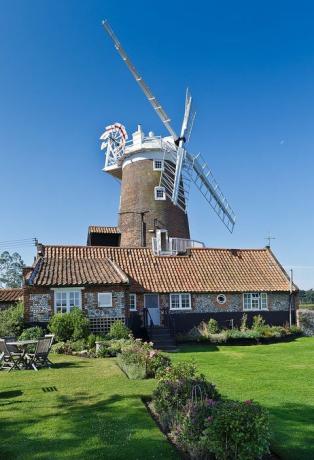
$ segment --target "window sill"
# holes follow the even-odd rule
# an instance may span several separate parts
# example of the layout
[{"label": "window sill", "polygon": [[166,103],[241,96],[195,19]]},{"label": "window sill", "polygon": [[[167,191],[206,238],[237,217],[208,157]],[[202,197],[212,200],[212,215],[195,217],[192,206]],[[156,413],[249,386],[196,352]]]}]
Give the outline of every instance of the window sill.
[{"label": "window sill", "polygon": [[193,309],[191,308],[171,308],[168,310],[173,311],[190,311]]}]

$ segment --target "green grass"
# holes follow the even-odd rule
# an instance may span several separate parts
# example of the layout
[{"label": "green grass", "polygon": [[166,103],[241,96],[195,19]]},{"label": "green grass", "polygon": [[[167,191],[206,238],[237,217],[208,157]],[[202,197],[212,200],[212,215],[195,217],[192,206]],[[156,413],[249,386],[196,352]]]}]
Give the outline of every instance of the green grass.
[{"label": "green grass", "polygon": [[[178,456],[149,416],[141,400],[141,396],[150,395],[155,385],[155,380],[129,381],[117,366],[114,359],[83,359],[67,356],[54,356],[55,366],[51,369],[42,370],[37,373],[30,371],[0,373],[0,459],[40,460],[47,459],[129,459],[178,459]],[[299,338],[295,342],[258,346],[232,346],[190,345],[182,346],[180,353],[170,355],[174,361],[194,360],[210,380],[216,383],[219,389],[225,396],[242,400],[254,398],[270,410],[274,449],[286,460],[309,460],[314,458],[314,338]]]},{"label": "green grass", "polygon": [[300,304],[299,307],[301,309],[307,309],[314,310],[314,304],[306,303],[308,304]]},{"label": "green grass", "polygon": [[268,345],[244,346],[215,346],[201,345],[195,346],[187,345],[181,348],[181,354],[173,355],[174,361],[185,360],[194,360],[209,380],[215,383],[224,396],[241,400],[254,399],[270,410],[273,438],[272,449],[286,460],[314,460],[314,338],[300,338],[293,342]]},{"label": "green grass", "polygon": [[36,373],[32,371],[17,371],[6,373],[2,372],[0,378],[0,459],[21,459],[25,460],[36,459],[77,459],[81,460],[106,459],[178,459],[177,454],[168,443],[148,414],[141,400],[141,395],[150,395],[155,383],[153,380],[143,381],[132,381],[127,379],[117,366],[114,359],[83,359],[67,356],[53,356],[52,360],[57,363],[54,368],[42,370]]}]

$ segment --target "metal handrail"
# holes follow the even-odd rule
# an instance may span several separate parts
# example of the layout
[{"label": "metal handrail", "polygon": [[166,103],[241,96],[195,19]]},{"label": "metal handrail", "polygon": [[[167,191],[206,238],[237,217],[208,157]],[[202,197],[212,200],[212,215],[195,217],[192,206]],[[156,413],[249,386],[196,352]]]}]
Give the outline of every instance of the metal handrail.
[{"label": "metal handrail", "polygon": [[152,328],[154,325],[154,323],[149,311],[147,307],[146,308],[145,306],[143,310],[145,314],[144,319],[144,326],[147,327],[148,327],[147,315],[148,317],[149,315],[150,323],[149,327]]}]

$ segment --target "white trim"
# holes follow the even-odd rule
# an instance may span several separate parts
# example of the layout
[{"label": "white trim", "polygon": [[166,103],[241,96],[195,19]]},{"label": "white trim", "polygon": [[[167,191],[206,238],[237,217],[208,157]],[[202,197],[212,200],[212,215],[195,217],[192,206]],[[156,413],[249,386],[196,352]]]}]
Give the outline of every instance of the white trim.
[{"label": "white trim", "polygon": [[[169,309],[173,311],[185,311],[192,310],[191,295],[190,293],[171,293],[169,296],[170,303],[169,305]],[[183,308],[182,305],[182,295],[188,295],[189,297],[189,307],[187,308]],[[172,296],[175,296],[173,295],[179,296],[179,307],[177,308],[172,308]]]},{"label": "white trim", "polygon": [[74,286],[72,287],[66,287],[54,288],[50,288],[51,290],[56,291],[75,291],[73,290],[78,291],[80,290],[81,291],[85,289],[85,287],[78,287]]},{"label": "white trim", "polygon": [[[129,293],[129,310],[132,311],[137,311],[137,297],[136,293]],[[134,300],[134,308],[131,308],[131,304],[130,299],[131,295]]]},{"label": "white trim", "polygon": [[[159,201],[163,201],[166,200],[166,194],[165,187],[157,186],[155,187],[154,188],[154,196],[155,200]],[[163,196],[162,197],[158,197],[157,195],[158,191],[162,191],[163,192]]]},{"label": "white trim", "polygon": [[[224,305],[225,304],[227,299],[225,294],[221,293],[219,294],[218,294],[216,298],[217,301],[220,305]],[[222,302],[221,300],[220,302],[219,297],[223,297],[224,298]]]},{"label": "white trim", "polygon": [[[164,163],[162,159],[154,159],[153,162],[153,170],[156,171],[163,171],[164,167],[164,166],[163,162]],[[162,165],[159,167],[156,166],[156,162],[160,163]]]},{"label": "white trim", "polygon": [[[113,306],[112,299],[112,292],[98,292],[97,300],[97,304],[98,308],[111,308]],[[103,294],[110,295],[110,304],[102,305],[100,305],[100,301],[99,299],[100,295],[105,295]]]},{"label": "white trim", "polygon": [[[267,311],[269,310],[268,305],[268,297],[266,292],[245,292],[247,293],[243,293],[243,311]],[[256,307],[252,308],[253,300],[253,295],[254,295],[259,297],[255,297],[255,301],[257,298],[258,302],[258,307]],[[249,301],[249,302],[246,301],[246,296],[250,296]],[[247,308],[246,307],[246,303],[249,303],[251,307]],[[266,303],[266,307],[262,308],[262,303]]]}]

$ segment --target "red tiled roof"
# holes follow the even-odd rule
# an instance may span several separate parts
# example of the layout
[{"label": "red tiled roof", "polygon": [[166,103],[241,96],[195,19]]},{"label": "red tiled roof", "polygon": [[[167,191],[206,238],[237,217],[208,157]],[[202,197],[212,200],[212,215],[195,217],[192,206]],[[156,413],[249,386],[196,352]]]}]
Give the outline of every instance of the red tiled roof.
[{"label": "red tiled roof", "polygon": [[88,233],[107,234],[119,234],[120,232],[118,228],[117,227],[99,226],[89,226],[88,229]]},{"label": "red tiled roof", "polygon": [[6,288],[8,289],[0,289],[0,302],[16,302],[23,299],[23,289],[17,288],[10,288],[12,289]]},{"label": "red tiled roof", "polygon": [[82,284],[113,283],[111,270],[109,277],[107,270],[103,269],[103,264],[108,265],[105,259],[109,259],[117,265],[129,279],[134,288],[142,289],[152,292],[220,292],[285,291],[289,291],[289,280],[287,274],[269,249],[219,249],[203,248],[191,249],[188,255],[172,256],[154,256],[150,248],[91,247],[85,246],[46,246],[44,257],[31,276],[32,284],[40,286]]}]

